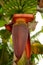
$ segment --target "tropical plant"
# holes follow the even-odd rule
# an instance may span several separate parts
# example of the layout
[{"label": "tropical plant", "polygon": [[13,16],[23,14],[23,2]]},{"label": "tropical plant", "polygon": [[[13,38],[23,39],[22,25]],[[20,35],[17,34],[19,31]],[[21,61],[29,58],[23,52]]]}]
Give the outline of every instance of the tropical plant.
[{"label": "tropical plant", "polygon": [[[3,27],[5,24],[9,23],[9,21],[10,21],[14,13],[15,14],[15,13],[26,13],[27,14],[31,13],[31,14],[35,14],[36,13],[37,0],[0,0],[0,27]],[[8,43],[9,40],[10,38],[11,34],[9,33],[10,32],[5,29],[5,30],[0,30],[0,38],[2,38],[2,43],[0,44],[0,65],[11,65],[12,64],[12,58],[13,58],[13,51],[12,51],[9,49],[9,47],[7,43]],[[22,58],[21,61],[18,62],[18,64],[20,64],[20,65],[25,65],[25,63],[21,63],[21,62],[24,62],[22,60],[24,60],[24,58],[25,58],[25,61],[26,61],[26,58],[24,56]],[[33,53],[31,57],[31,60],[33,60],[34,59],[34,57],[37,57],[37,55],[34,55]],[[40,48],[38,47],[39,49],[41,48],[42,49],[43,47],[40,47]],[[32,38],[36,36],[34,35]],[[38,34],[36,34],[37,36]],[[3,58],[5,58],[4,60]],[[37,47],[37,44],[36,47]],[[40,45],[39,45],[40,46]],[[34,48],[35,49],[35,48]],[[24,58],[23,58],[24,57]],[[32,65],[32,64],[31,65]]]},{"label": "tropical plant", "polygon": [[[9,39],[11,34],[10,35],[9,31],[5,30],[0,30],[0,34],[2,41],[2,43],[0,43],[0,65],[8,65],[9,62],[9,65],[10,65],[11,60],[12,62],[13,56],[12,58],[13,52],[9,47],[7,43]],[[4,32],[4,36],[3,34]]]},{"label": "tropical plant", "polygon": [[5,15],[11,16],[15,13],[33,13],[33,15],[35,11],[36,13],[36,10],[37,0],[36,1],[34,0],[0,0],[0,3],[3,9],[3,13],[5,13]]}]

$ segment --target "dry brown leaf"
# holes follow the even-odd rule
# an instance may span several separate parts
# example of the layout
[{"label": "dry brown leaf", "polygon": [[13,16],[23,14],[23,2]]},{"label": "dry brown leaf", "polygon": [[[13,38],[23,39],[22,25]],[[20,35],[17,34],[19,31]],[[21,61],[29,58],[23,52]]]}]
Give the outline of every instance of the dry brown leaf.
[{"label": "dry brown leaf", "polygon": [[30,23],[29,21],[28,26],[30,31],[34,31],[37,24],[38,23],[34,21]]}]

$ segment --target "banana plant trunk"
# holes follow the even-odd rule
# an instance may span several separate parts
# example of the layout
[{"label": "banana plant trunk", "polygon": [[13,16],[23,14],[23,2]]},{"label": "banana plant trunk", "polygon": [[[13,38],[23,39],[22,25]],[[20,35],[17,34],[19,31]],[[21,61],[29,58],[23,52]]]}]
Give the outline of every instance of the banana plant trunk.
[{"label": "banana plant trunk", "polygon": [[43,0],[39,0],[39,3],[38,4],[40,8],[43,8]]},{"label": "banana plant trunk", "polygon": [[17,63],[20,59],[22,57],[24,50],[26,53],[27,60],[28,59],[30,59],[31,55],[31,49],[30,36],[29,30],[27,25],[29,21],[30,22],[34,19],[34,15],[32,14],[14,14],[14,16],[12,18],[12,22],[10,24],[6,25],[5,24],[6,29],[10,31],[12,34],[12,39],[14,47],[14,53],[16,57],[15,63]]}]

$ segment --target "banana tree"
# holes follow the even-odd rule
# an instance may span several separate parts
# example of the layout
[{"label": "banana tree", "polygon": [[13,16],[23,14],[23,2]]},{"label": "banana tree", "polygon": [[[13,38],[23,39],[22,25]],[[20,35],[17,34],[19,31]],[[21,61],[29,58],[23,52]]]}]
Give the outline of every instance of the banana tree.
[{"label": "banana tree", "polygon": [[3,0],[5,1],[1,0],[0,1],[1,6],[2,5],[3,10],[3,14],[4,16],[12,18],[12,21],[8,24],[5,25],[6,29],[10,31],[12,35],[13,45],[14,43],[14,51],[15,55],[17,58],[15,62],[17,63],[20,59],[21,58],[24,51],[25,49],[27,59],[29,59],[31,56],[31,46],[30,39],[30,35],[28,27],[27,23],[28,25],[28,22],[30,22],[34,20],[34,12],[36,12],[36,4],[37,6],[36,2],[37,4],[37,0],[36,1],[34,0],[29,1],[31,0],[8,0],[10,1]]}]

